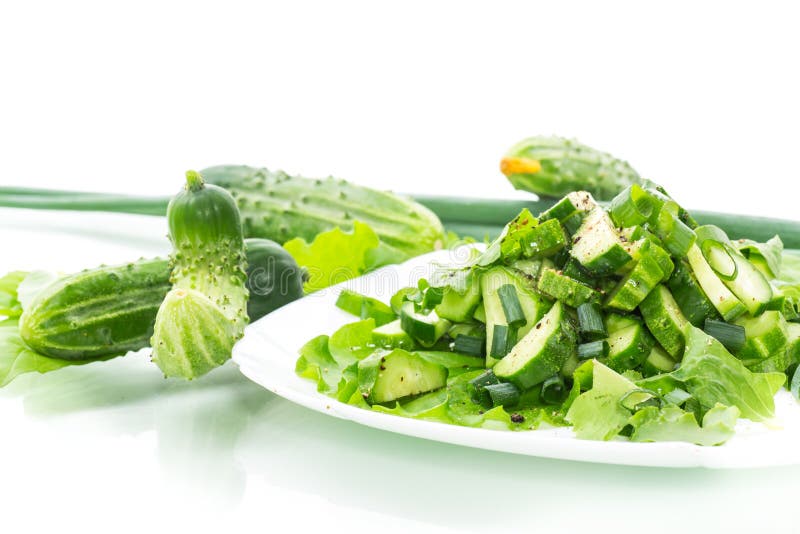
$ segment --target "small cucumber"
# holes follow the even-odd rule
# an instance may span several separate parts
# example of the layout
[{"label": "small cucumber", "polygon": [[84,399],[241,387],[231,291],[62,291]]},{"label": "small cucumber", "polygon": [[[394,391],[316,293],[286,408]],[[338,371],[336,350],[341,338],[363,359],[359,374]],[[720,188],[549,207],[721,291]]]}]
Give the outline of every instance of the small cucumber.
[{"label": "small cucumber", "polygon": [[[40,292],[28,306],[21,318],[20,333],[26,343],[39,353],[54,358],[72,360],[84,360],[120,355],[149,346],[157,311],[170,288],[170,268],[168,259],[157,258],[141,260],[120,266],[107,266],[86,270],[60,278]],[[245,241],[247,253],[247,284],[251,297],[248,301],[247,312],[250,320],[254,321],[282,306],[303,296],[303,272],[294,260],[282,247],[271,241],[263,239],[249,239]]]},{"label": "small cucumber", "polygon": [[153,360],[166,375],[191,379],[201,376],[229,359],[234,343],[241,338],[247,321],[246,306],[249,294],[246,285],[246,261],[242,228],[239,213],[234,199],[225,189],[205,184],[199,173],[188,171],[186,188],[170,202],[167,215],[173,249],[172,288],[157,312],[152,342]]}]

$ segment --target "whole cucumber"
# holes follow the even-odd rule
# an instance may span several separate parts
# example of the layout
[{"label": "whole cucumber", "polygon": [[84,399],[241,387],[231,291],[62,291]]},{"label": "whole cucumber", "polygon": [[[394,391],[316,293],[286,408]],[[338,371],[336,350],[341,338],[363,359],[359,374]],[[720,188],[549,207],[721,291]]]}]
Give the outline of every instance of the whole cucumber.
[{"label": "whole cucumber", "polygon": [[532,192],[542,197],[561,197],[573,191],[583,190],[591,193],[598,200],[610,200],[629,185],[634,184],[650,186],[650,182],[644,179],[625,161],[571,139],[553,136],[537,136],[525,139],[512,147],[501,161],[501,171],[516,189]]},{"label": "whole cucumber", "polygon": [[[84,360],[119,355],[149,346],[157,311],[171,286],[169,260],[162,258],[140,260],[121,266],[105,266],[62,277],[42,291],[24,312],[21,319],[20,332],[26,343],[39,353],[50,357],[71,360]],[[247,310],[250,320],[254,321],[287,303],[303,296],[303,272],[290,255],[275,242],[263,239],[247,239],[245,243],[247,259],[247,286],[250,292]]]},{"label": "whole cucumber", "polygon": [[225,188],[235,197],[242,217],[245,236],[266,237],[282,244],[292,238],[299,237],[311,242],[317,234],[338,227],[347,231],[352,230],[354,220],[368,224],[380,238],[382,243],[403,252],[409,258],[441,248],[445,238],[444,227],[435,214],[417,202],[389,192],[379,191],[334,178],[312,179],[289,175],[281,171],[274,172],[266,169],[240,165],[224,165],[207,168],[201,172],[207,182]]},{"label": "whole cucumber", "polygon": [[246,287],[246,260],[241,219],[234,197],[223,188],[205,183],[200,174],[189,170],[186,174],[186,186],[170,202],[167,212],[170,239],[173,245],[171,281],[172,287],[159,307],[151,340],[153,362],[161,369],[165,376],[192,379],[201,376],[230,359],[233,346],[242,336],[248,319],[246,309],[249,293]]}]

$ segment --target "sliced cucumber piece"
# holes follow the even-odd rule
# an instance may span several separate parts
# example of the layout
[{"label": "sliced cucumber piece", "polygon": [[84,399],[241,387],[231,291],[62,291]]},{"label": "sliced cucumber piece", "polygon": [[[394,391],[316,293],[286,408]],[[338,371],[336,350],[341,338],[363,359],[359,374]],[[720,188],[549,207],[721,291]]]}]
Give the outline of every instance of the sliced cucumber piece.
[{"label": "sliced cucumber piece", "polygon": [[600,298],[600,294],[593,289],[578,281],[563,275],[550,268],[544,268],[542,272],[537,285],[538,290],[548,296],[554,299],[576,308],[581,305],[588,302],[598,302]]},{"label": "sliced cucumber piece", "polygon": [[604,362],[608,367],[620,373],[640,366],[650,354],[653,344],[644,327],[637,323],[614,333],[609,338],[609,350],[607,359]]},{"label": "sliced cucumber piece", "polygon": [[621,237],[605,210],[598,207],[593,210],[587,215],[579,229],[575,233],[570,253],[580,264],[590,272],[600,276],[610,274],[618,270],[631,260],[630,254],[624,249]]},{"label": "sliced cucumber piece", "polygon": [[651,350],[642,368],[644,376],[649,377],[664,373],[668,373],[673,371],[677,363],[664,349],[659,346],[654,346]]},{"label": "sliced cucumber piece", "polygon": [[335,304],[339,308],[363,319],[373,318],[378,326],[383,325],[395,320],[397,317],[391,307],[378,300],[347,289],[342,289]]},{"label": "sliced cucumber piece", "polygon": [[779,352],[768,358],[756,361],[747,366],[750,371],[759,373],[776,372],[782,373],[785,372],[789,365],[789,357],[786,350]]},{"label": "sliced cucumber piece", "polygon": [[358,362],[358,375],[359,391],[366,401],[371,404],[385,403],[406,397],[435,390],[445,386],[447,377],[447,370],[444,366],[427,361],[418,355],[401,349],[396,349],[388,351],[378,349],[370,356]]},{"label": "sliced cucumber piece", "polygon": [[768,306],[773,298],[772,287],[765,276],[750,262],[730,245],[726,245],[726,249],[735,265],[735,276],[730,279],[723,279],[723,282],[728,288],[744,305],[752,316],[760,315]]},{"label": "sliced cucumber piece", "polygon": [[576,191],[568,194],[551,207],[539,215],[539,220],[544,221],[551,219],[556,219],[563,222],[576,215],[580,216],[591,211],[597,207],[597,204],[590,193],[583,191]]},{"label": "sliced cucumber piece", "polygon": [[567,237],[561,224],[558,220],[552,219],[541,223],[532,229],[525,239],[525,246],[522,251],[525,256],[535,258],[548,257],[553,255],[567,246]]},{"label": "sliced cucumber piece", "polygon": [[451,325],[451,323],[445,319],[440,318],[436,313],[432,311],[427,314],[416,311],[415,307],[413,302],[407,301],[401,307],[400,319],[402,329],[423,346],[432,346],[447,332]]},{"label": "sliced cucumber piece", "polygon": [[611,312],[605,315],[604,320],[604,324],[607,332],[610,335],[618,331],[633,325],[640,324],[642,323],[638,317],[631,315],[625,315]]},{"label": "sliced cucumber piece", "polygon": [[484,368],[484,361],[483,357],[476,357],[452,352],[442,351],[414,351],[414,353],[428,362],[443,366],[449,370],[456,370],[479,369]]},{"label": "sliced cucumber piece", "polygon": [[472,316],[475,320],[485,324],[486,320],[485,307],[483,301],[481,301],[476,308]]},{"label": "sliced cucumber piece", "polygon": [[787,361],[788,365],[800,364],[800,324],[796,323],[787,323],[787,349],[786,347]]},{"label": "sliced cucumber piece", "polygon": [[703,291],[697,279],[688,264],[684,262],[678,262],[672,275],[667,282],[669,288],[683,314],[692,325],[699,327],[703,325],[706,319],[716,319],[720,317],[713,304]]},{"label": "sliced cucumber piece", "polygon": [[700,286],[705,294],[725,321],[729,322],[745,313],[747,309],[743,303],[731,292],[710,267],[697,244],[688,249],[687,260]]},{"label": "sliced cucumber piece", "polygon": [[565,313],[561,303],[556,302],[551,309],[524,338],[519,341],[508,355],[494,366],[494,372],[497,377],[510,381],[522,389],[528,389],[542,382],[559,371],[567,360],[576,352],[576,334]]},{"label": "sliced cucumber piece", "polygon": [[543,315],[547,309],[548,303],[538,294],[533,290],[528,279],[517,271],[506,267],[493,267],[482,274],[480,278],[480,284],[483,301],[486,327],[486,339],[487,367],[494,365],[496,359],[492,357],[493,338],[495,326],[508,324],[498,290],[505,285],[511,285],[515,288],[520,306],[525,317],[525,323],[517,329],[516,334],[520,338],[524,336]]},{"label": "sliced cucumber piece", "polygon": [[633,311],[664,278],[665,274],[656,260],[651,255],[643,255],[632,270],[617,284],[605,300],[604,305],[608,307],[628,312]]},{"label": "sliced cucumber piece", "polygon": [[377,347],[388,348],[394,348],[413,349],[416,344],[409,334],[403,330],[400,319],[391,322],[376,328],[372,332],[372,341]]},{"label": "sliced cucumber piece", "polygon": [[481,298],[480,283],[473,274],[465,292],[461,293],[451,287],[444,288],[441,302],[435,308],[437,315],[442,318],[455,322],[465,322],[472,318]]},{"label": "sliced cucumber piece", "polygon": [[671,293],[664,285],[660,285],[649,294],[639,306],[640,310],[649,330],[670,356],[676,359],[681,359],[683,354],[685,344],[684,329],[688,322],[681,312]]},{"label": "sliced cucumber piece", "polygon": [[788,344],[788,337],[787,324],[781,313],[776,311],[768,311],[757,317],[745,316],[735,320],[734,324],[744,327],[746,338],[744,346],[734,354],[748,367],[760,360],[770,358],[780,353],[784,353]]}]

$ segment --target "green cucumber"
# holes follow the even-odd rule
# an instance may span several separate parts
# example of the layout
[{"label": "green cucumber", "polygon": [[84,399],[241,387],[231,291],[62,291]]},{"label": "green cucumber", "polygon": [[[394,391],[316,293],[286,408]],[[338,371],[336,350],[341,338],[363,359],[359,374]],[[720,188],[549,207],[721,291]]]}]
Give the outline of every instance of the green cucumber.
[{"label": "green cucumber", "polygon": [[174,247],[173,266],[171,275],[172,289],[168,292],[157,313],[151,343],[153,350],[152,359],[165,375],[190,379],[200,376],[229,360],[234,343],[241,338],[248,320],[246,309],[249,293],[246,287],[246,260],[240,216],[232,195],[220,187],[205,184],[199,173],[191,171],[186,173],[187,185],[170,203],[168,210],[169,235]]},{"label": "green cucumber", "polygon": [[446,367],[429,361],[419,355],[400,349],[389,351],[379,349],[366,358],[358,362],[358,385],[360,393],[369,404],[380,404],[439,389],[445,385],[448,373]]},{"label": "green cucumber", "polygon": [[708,263],[699,246],[695,243],[687,253],[687,260],[700,286],[705,294],[725,321],[730,321],[740,316],[748,310],[745,306],[723,283]]},{"label": "green cucumber", "polygon": [[708,319],[717,319],[719,315],[714,305],[703,291],[696,277],[687,263],[681,261],[676,264],[674,272],[667,282],[669,288],[683,314],[692,325],[700,327]]},{"label": "green cucumber", "polygon": [[625,249],[619,233],[607,213],[603,209],[598,207],[588,214],[574,236],[570,254],[590,273],[600,276],[608,275],[618,270],[631,260],[631,256]]},{"label": "green cucumber", "polygon": [[609,346],[608,357],[603,362],[610,368],[617,372],[621,373],[627,370],[636,369],[646,360],[652,349],[653,345],[652,341],[644,327],[639,324],[635,324],[617,331],[610,335],[608,339]]},{"label": "green cucumber", "polygon": [[787,323],[787,349],[786,347],[787,361],[788,365],[800,364],[800,323]]},{"label": "green cucumber", "polygon": [[560,197],[572,191],[586,189],[600,200],[609,200],[630,184],[649,184],[628,163],[574,140],[553,136],[535,136],[523,140],[511,148],[501,162],[501,170],[515,188],[535,193],[540,196],[551,197]]},{"label": "green cucumber", "polygon": [[561,224],[558,220],[553,219],[542,222],[530,230],[525,239],[525,247],[522,252],[526,257],[539,258],[552,256],[566,247],[568,239]]},{"label": "green cucumber", "polygon": [[[158,258],[141,260],[120,266],[106,266],[86,270],[60,278],[40,292],[27,307],[20,320],[20,333],[25,342],[39,353],[52,358],[72,360],[84,360],[120,355],[149,346],[158,309],[170,288],[170,268],[168,259]],[[254,321],[287,303],[303,296],[303,273],[291,256],[282,247],[271,241],[260,239],[249,239],[245,241],[247,255],[247,287],[252,295],[247,304],[249,320]]]},{"label": "green cucumber", "polygon": [[411,350],[417,345],[410,335],[403,330],[400,318],[393,321],[373,329],[372,334],[372,341],[375,346],[383,348],[401,348]]},{"label": "green cucumber", "polygon": [[753,363],[784,353],[788,344],[788,337],[787,324],[782,314],[777,311],[767,311],[757,317],[743,316],[733,323],[744,327],[746,339],[743,347],[734,354],[748,366]]},{"label": "green cucumber", "polygon": [[454,322],[464,322],[471,319],[481,299],[481,293],[480,284],[476,277],[472,276],[465,292],[459,292],[454,288],[449,286],[444,289],[442,301],[434,308],[438,316]]},{"label": "green cucumber", "polygon": [[[772,288],[767,279],[761,272],[740,253],[730,245],[712,241],[706,241],[703,245],[704,255],[712,268],[731,292],[744,304],[750,314],[754,316],[758,315],[764,311],[773,299]],[[721,271],[725,267],[729,268],[730,275],[726,276]]]},{"label": "green cucumber", "polygon": [[653,346],[642,367],[643,373],[644,376],[649,377],[665,373],[669,373],[674,370],[677,363],[664,349],[659,346]]},{"label": "green cucumber", "polygon": [[611,312],[606,314],[603,319],[606,330],[609,335],[628,327],[637,324],[641,324],[641,320],[637,316],[631,315],[625,315]]},{"label": "green cucumber", "polygon": [[669,290],[663,285],[659,285],[656,289],[649,294],[639,306],[642,315],[648,328],[659,343],[671,357],[678,359],[682,358],[685,344],[684,329],[688,322],[681,312]]},{"label": "green cucumber", "polygon": [[627,312],[633,311],[666,276],[657,261],[653,256],[646,254],[641,256],[636,264],[617,284],[607,296],[604,302],[604,306]]},{"label": "green cucumber", "polygon": [[541,273],[539,280],[537,284],[537,289],[542,293],[554,299],[576,308],[583,304],[591,302],[598,302],[600,299],[600,294],[590,287],[578,281],[559,273],[553,269],[549,268],[544,268]]},{"label": "green cucumber", "polygon": [[402,329],[422,345],[428,347],[432,346],[447,332],[451,325],[450,322],[437,316],[435,312],[424,313],[416,310],[414,303],[410,301],[406,301],[401,307],[400,318]]},{"label": "green cucumber", "polygon": [[395,320],[397,317],[391,307],[376,299],[369,297],[348,289],[342,289],[335,304],[339,308],[362,319],[373,318],[378,326],[384,325]]},{"label": "green cucumber", "polygon": [[517,343],[509,354],[495,365],[493,369],[496,376],[513,383],[522,389],[529,389],[557,373],[572,355],[576,353],[577,336],[560,302],[556,302],[543,318]]},{"label": "green cucumber", "polygon": [[516,329],[516,336],[521,339],[545,313],[548,303],[533,290],[528,279],[514,270],[506,267],[499,266],[492,268],[481,274],[480,283],[486,323],[486,341],[487,367],[491,367],[496,360],[492,355],[494,332],[496,326],[508,325],[505,312],[499,293],[501,287],[511,285],[516,291],[516,295],[525,318],[525,323]]},{"label": "green cucumber", "polygon": [[405,253],[410,257],[432,251],[443,246],[445,236],[441,222],[433,213],[416,202],[391,193],[378,191],[331,178],[320,180],[291,176],[283,172],[245,166],[216,166],[201,171],[208,182],[229,190],[237,200],[246,236],[268,237],[282,243],[299,236],[310,243],[317,234],[337,227],[350,232],[355,220],[368,224],[380,238],[381,242]]},{"label": "green cucumber", "polygon": [[564,196],[564,197],[549,208],[541,213],[537,218],[541,221],[546,221],[552,219],[556,219],[562,223],[576,216],[581,218],[587,213],[591,211],[598,205],[590,193],[583,191],[572,191]]}]

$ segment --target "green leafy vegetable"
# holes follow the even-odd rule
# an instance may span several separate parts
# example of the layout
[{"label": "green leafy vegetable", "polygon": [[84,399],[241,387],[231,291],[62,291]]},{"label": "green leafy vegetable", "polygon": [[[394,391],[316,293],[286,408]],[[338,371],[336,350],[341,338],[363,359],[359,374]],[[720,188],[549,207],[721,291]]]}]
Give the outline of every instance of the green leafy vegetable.
[{"label": "green leafy vegetable", "polygon": [[783,249],[783,243],[779,236],[776,235],[763,244],[749,239],[742,239],[736,242],[736,247],[750,260],[766,266],[768,273],[773,278],[777,278],[780,274]]},{"label": "green leafy vegetable", "polygon": [[566,420],[573,425],[576,436],[581,439],[598,440],[608,440],[617,435],[628,422],[631,412],[620,404],[622,397],[629,392],[637,389],[637,385],[596,360],[592,363],[592,386],[590,390],[577,397],[572,403],[566,415]]},{"label": "green leafy vegetable", "polygon": [[698,423],[693,413],[687,412],[673,405],[669,405],[660,409],[656,407],[648,407],[639,411],[630,418],[629,422],[634,430],[630,437],[632,441],[652,442],[659,441],[684,441],[705,446],[719,445],[734,436],[734,428],[740,413],[737,407],[728,407],[721,404],[717,404],[704,415],[702,428]]},{"label": "green leafy vegetable", "polygon": [[0,316],[17,317],[22,313],[22,307],[18,297],[18,287],[28,273],[20,271],[14,271],[0,278]]},{"label": "green leafy vegetable", "polygon": [[774,395],[784,383],[786,376],[782,373],[752,373],[736,358],[729,353],[720,342],[690,324],[685,330],[686,350],[680,367],[672,373],[674,377],[684,383],[688,392],[705,408],[710,409],[719,403],[728,406],[735,406],[740,410],[743,417],[756,421],[763,421],[772,418],[774,414]]},{"label": "green leafy vegetable", "polygon": [[366,224],[355,221],[352,233],[336,228],[317,235],[311,243],[299,238],[292,239],[284,244],[284,248],[294,257],[298,264],[306,268],[309,276],[305,286],[306,292],[312,292],[360,276],[366,272],[387,264],[403,262],[407,257],[403,253],[381,242],[375,232]]}]

